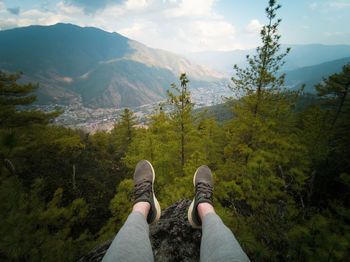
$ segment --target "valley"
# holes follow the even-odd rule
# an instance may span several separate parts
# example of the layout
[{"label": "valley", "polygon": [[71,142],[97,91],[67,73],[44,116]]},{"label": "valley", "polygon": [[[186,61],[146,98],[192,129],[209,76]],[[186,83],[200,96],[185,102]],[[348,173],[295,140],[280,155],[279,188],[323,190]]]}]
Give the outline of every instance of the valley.
[{"label": "valley", "polygon": [[[54,124],[76,129],[81,129],[92,134],[99,130],[104,130],[109,131],[112,129],[115,122],[119,121],[119,115],[123,112],[124,108],[99,108],[95,109],[84,106],[81,98],[76,98],[70,105],[58,104],[52,104],[42,105],[38,104],[30,106],[30,109],[37,109],[46,112],[51,112],[59,109],[64,112],[54,120]],[[224,102],[224,97],[232,96],[232,92],[228,87],[228,80],[224,80],[220,82],[212,84],[211,88],[199,88],[192,90],[190,88],[192,101],[195,105],[195,108],[210,106],[222,103]],[[159,103],[163,103],[167,100],[160,100],[153,103],[146,104],[139,106],[127,107],[133,112],[141,126],[145,125],[147,123],[149,116],[155,113],[155,108],[159,108]]]},{"label": "valley", "polygon": [[[218,51],[196,53],[176,54],[163,50],[150,48],[143,44],[116,33],[109,33],[97,28],[89,27],[81,27],[71,24],[60,24],[50,26],[32,26],[0,31],[0,70],[10,73],[23,72],[22,83],[39,83],[39,88],[32,93],[39,99],[29,108],[49,112],[59,109],[63,112],[53,124],[73,128],[79,128],[91,133],[101,130],[111,130],[124,108],[128,108],[133,111],[141,125],[145,124],[160,102],[166,101],[166,91],[172,83],[179,84],[178,77],[185,71],[190,81],[189,88],[195,108],[216,105],[224,102],[223,98],[234,95],[228,88],[234,65],[246,67],[245,56],[254,54],[254,49],[222,52]],[[285,87],[296,90],[306,83],[305,92],[315,93],[314,85],[322,81],[322,77],[326,77],[341,70],[342,66],[350,61],[350,46],[344,45],[335,46],[319,45],[293,45],[281,72],[286,73]],[[289,45],[282,45],[283,51]]]}]

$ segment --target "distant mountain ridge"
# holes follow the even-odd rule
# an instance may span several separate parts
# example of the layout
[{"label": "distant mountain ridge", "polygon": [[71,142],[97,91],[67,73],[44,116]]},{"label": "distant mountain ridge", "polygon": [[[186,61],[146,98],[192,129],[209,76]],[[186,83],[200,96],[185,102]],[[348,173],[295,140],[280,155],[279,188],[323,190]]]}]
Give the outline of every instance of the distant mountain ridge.
[{"label": "distant mountain ridge", "polygon": [[32,26],[0,31],[0,70],[11,72],[24,71],[23,81],[40,82],[40,88],[36,91],[41,104],[52,103],[70,103],[80,99],[85,106],[94,108],[103,107],[128,107],[151,103],[164,99],[166,92],[172,82],[176,82],[180,74],[186,72],[191,80],[193,87],[209,85],[213,81],[220,81],[224,76],[205,66],[200,65],[184,58],[166,51],[153,49],[116,33],[109,33],[99,29],[91,27],[84,28],[70,24],[58,24],[51,26]]},{"label": "distant mountain ridge", "polygon": [[305,85],[304,92],[311,93],[316,93],[314,86],[322,81],[323,77],[327,78],[331,75],[335,73],[339,73],[342,71],[342,67],[346,64],[350,63],[350,56],[344,58],[331,61],[323,63],[316,65],[299,68],[294,70],[288,71],[286,73],[285,85],[292,89],[299,89],[304,83]]},{"label": "distant mountain ridge", "polygon": [[[306,45],[281,45],[281,51],[285,51],[288,46],[292,49],[285,59],[286,63],[282,70],[287,71],[293,70],[304,67],[311,66],[335,60],[341,59],[346,57],[350,57],[350,45],[333,45],[311,44]],[[229,76],[233,76],[233,65],[237,64],[242,67],[247,66],[246,59],[246,55],[251,55],[255,54],[255,49],[251,49],[247,50],[217,51],[189,53],[185,57],[202,64],[211,66],[220,72]]]},{"label": "distant mountain ridge", "polygon": [[[95,108],[112,108],[131,107],[158,102],[166,98],[166,91],[173,82],[177,83],[180,74],[186,72],[191,82],[191,88],[213,88],[213,84],[222,83],[234,73],[232,67],[236,63],[242,67],[246,66],[245,58],[246,54],[254,54],[256,49],[246,50],[238,50],[223,52],[206,52],[194,53],[186,55],[196,62],[167,51],[150,48],[138,42],[127,38],[117,33],[109,33],[94,27],[81,27],[70,24],[58,24],[50,26],[32,26],[0,31],[0,70],[8,72],[23,72],[22,82],[40,82],[40,87],[36,92],[39,104],[68,104],[80,102],[86,107]],[[314,92],[313,85],[321,81],[323,76],[328,76],[341,70],[341,66],[348,62],[350,55],[350,45],[338,45],[334,46],[318,45],[291,45],[291,51],[286,58],[286,65],[282,68],[287,74],[286,85],[291,88],[299,88],[302,83],[306,83],[306,92]],[[282,44],[282,50],[289,46]]]}]

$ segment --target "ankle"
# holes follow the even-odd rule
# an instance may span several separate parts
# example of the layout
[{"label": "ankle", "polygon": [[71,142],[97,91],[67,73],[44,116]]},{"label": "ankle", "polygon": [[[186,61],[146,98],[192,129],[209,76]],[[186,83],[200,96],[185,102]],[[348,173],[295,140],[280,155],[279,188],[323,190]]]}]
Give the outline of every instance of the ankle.
[{"label": "ankle", "polygon": [[142,213],[147,220],[147,217],[151,206],[149,202],[137,202],[139,203],[135,203],[133,207],[132,212],[136,212],[135,211]]},{"label": "ankle", "polygon": [[205,202],[201,203],[199,203],[197,207],[198,214],[202,222],[205,215],[206,215],[210,213],[215,213],[214,207],[209,203]]}]

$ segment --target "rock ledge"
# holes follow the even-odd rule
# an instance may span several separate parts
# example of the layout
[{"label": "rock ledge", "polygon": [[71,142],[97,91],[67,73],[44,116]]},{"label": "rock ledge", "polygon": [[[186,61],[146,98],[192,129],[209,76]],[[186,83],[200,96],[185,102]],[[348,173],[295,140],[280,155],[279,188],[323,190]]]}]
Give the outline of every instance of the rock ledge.
[{"label": "rock ledge", "polygon": [[[197,229],[193,229],[190,225],[187,219],[187,211],[191,203],[191,200],[185,199],[181,199],[162,211],[161,217],[157,224],[150,227],[150,238],[153,250],[155,261],[172,261],[176,262],[181,261],[199,261],[201,235],[201,231]],[[113,240],[109,240],[96,247],[85,256],[80,259],[79,262],[100,262],[111,243]]]}]

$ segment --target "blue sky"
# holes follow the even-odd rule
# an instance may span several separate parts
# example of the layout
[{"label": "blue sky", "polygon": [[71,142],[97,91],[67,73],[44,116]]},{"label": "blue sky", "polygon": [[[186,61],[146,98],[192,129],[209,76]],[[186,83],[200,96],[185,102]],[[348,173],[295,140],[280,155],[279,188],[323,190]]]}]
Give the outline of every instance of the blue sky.
[{"label": "blue sky", "polygon": [[[266,23],[265,8],[268,1],[262,0],[123,0],[0,0],[0,30],[36,24],[43,25],[50,25],[60,22],[71,23],[83,26],[94,26],[110,32],[118,32],[130,38],[141,42],[151,47],[169,50],[177,53],[197,51],[247,49],[256,47],[260,42],[259,31],[262,24]],[[277,16],[283,19],[280,27],[281,43],[290,44],[308,44],[312,43],[329,44],[350,44],[350,0],[281,0],[277,2],[283,6],[278,12]]]}]

